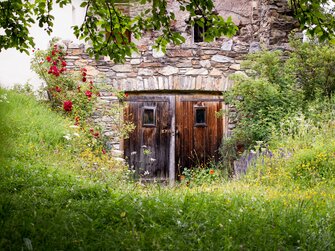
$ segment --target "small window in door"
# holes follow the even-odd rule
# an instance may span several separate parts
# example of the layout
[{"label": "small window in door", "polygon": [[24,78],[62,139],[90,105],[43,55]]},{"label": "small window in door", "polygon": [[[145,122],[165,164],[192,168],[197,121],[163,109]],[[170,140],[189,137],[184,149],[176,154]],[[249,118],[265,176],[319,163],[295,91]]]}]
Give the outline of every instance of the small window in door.
[{"label": "small window in door", "polygon": [[206,107],[195,107],[195,126],[197,127],[206,126]]},{"label": "small window in door", "polygon": [[155,107],[144,107],[143,109],[142,126],[145,127],[152,127],[156,126],[156,111]]}]

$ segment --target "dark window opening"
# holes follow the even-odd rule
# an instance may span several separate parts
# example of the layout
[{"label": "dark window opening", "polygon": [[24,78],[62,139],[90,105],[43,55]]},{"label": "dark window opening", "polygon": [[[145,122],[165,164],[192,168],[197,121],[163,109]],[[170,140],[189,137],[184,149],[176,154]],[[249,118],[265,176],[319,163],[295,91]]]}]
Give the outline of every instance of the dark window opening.
[{"label": "dark window opening", "polygon": [[193,28],[193,40],[195,43],[200,42],[204,42],[205,40],[205,32],[207,32],[210,26],[210,22],[207,21],[209,20],[205,20],[200,26],[199,24],[200,20],[195,20],[195,22]]},{"label": "dark window opening", "polygon": [[129,44],[131,41],[131,32],[128,30],[127,30],[123,33],[106,32],[105,40],[106,38],[106,40],[110,39],[117,43],[119,43],[123,45]]},{"label": "dark window opening", "polygon": [[201,27],[199,24],[195,23],[193,29],[194,27],[194,33],[193,35],[195,44],[197,42],[203,42],[204,40],[204,34],[206,30],[206,28],[205,27]]},{"label": "dark window opening", "polygon": [[195,126],[206,126],[206,108],[204,107],[196,107],[195,110]]},{"label": "dark window opening", "polygon": [[155,126],[156,124],[156,116],[155,107],[145,107],[143,110],[143,112],[142,125],[148,127]]}]

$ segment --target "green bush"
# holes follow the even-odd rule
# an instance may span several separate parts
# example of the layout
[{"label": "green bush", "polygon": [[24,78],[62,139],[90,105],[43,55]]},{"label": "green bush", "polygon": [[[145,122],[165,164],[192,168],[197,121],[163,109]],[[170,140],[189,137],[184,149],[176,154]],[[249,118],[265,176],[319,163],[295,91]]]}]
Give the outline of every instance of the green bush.
[{"label": "green bush", "polygon": [[[334,59],[335,52],[333,45],[327,44],[303,43],[297,40],[291,40],[293,51],[284,53],[280,51],[263,51],[249,55],[243,66],[248,76],[244,75],[234,76],[234,87],[223,95],[227,103],[237,111],[236,117],[231,119],[238,121],[230,140],[224,139],[221,150],[225,162],[228,166],[241,154],[240,149],[249,150],[253,148],[258,140],[267,142],[283,132],[284,126],[289,130],[295,130],[290,123],[297,117],[306,117],[314,126],[330,119],[334,112],[334,103],[332,96],[335,90]],[[235,150],[231,152],[232,145]]]}]

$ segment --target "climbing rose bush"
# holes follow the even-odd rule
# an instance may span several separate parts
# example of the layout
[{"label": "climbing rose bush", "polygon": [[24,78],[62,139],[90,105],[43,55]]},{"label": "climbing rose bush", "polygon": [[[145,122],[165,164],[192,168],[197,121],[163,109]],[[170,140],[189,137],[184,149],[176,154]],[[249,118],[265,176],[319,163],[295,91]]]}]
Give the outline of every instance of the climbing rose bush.
[{"label": "climbing rose bush", "polygon": [[85,134],[84,144],[97,152],[105,154],[104,143],[100,128],[94,127],[93,123],[91,122],[90,117],[92,115],[96,100],[99,95],[98,89],[94,84],[93,80],[88,74],[86,68],[71,70],[67,68],[66,56],[66,52],[62,46],[55,43],[58,42],[53,40],[50,43],[49,49],[45,50],[33,50],[34,56],[31,63],[31,68],[38,74],[40,78],[44,80],[46,85],[45,88],[52,108],[73,120],[74,125],[79,127],[81,131]]},{"label": "climbing rose bush", "polygon": [[[56,45],[57,41],[54,40],[50,42],[50,48],[46,50],[33,50],[34,56],[31,63],[31,67],[46,84],[45,89],[48,95],[49,100],[53,109],[69,117],[73,120],[74,125],[79,127],[85,133],[87,141],[83,144],[98,151],[101,154],[106,154],[105,141],[108,141],[107,136],[103,136],[101,132],[102,130],[94,125],[91,118],[99,92],[97,87],[94,83],[92,78],[88,73],[86,68],[82,68],[74,70],[68,68],[66,60],[66,52],[61,45]],[[123,107],[122,105],[117,104],[113,107],[103,108],[103,115],[113,117],[114,125],[118,130],[119,137],[124,138],[134,129],[134,125],[126,121],[122,121]],[[111,91],[122,101],[127,95],[119,91]]]},{"label": "climbing rose bush", "polygon": [[75,125],[82,125],[87,122],[87,120],[92,113],[96,99],[99,94],[98,90],[94,84],[93,79],[90,79],[85,68],[77,69],[77,71],[67,69],[67,63],[65,59],[66,55],[66,52],[62,46],[55,43],[58,41],[51,41],[49,49],[45,50],[35,50],[31,65],[32,69],[44,80],[46,84],[45,88],[52,107],[56,110],[65,114],[73,119]]}]

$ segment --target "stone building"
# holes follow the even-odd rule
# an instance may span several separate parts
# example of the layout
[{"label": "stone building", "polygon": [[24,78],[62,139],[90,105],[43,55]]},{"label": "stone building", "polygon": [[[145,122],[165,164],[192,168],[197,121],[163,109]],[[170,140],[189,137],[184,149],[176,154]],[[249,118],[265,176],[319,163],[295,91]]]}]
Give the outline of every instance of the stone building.
[{"label": "stone building", "polygon": [[[232,83],[229,79],[229,75],[240,71],[240,64],[246,54],[257,51],[264,47],[270,49],[288,49],[288,33],[297,26],[286,0],[215,0],[215,9],[221,16],[225,17],[231,16],[233,21],[239,28],[237,35],[232,38],[217,38],[213,43],[204,43],[196,28],[190,26],[186,21],[188,17],[179,10],[178,2],[174,0],[168,0],[169,8],[175,13],[177,21],[174,28],[186,38],[186,43],[180,46],[168,46],[166,54],[152,49],[154,34],[147,32],[141,40],[137,41],[139,52],[126,59],[125,64],[115,64],[107,59],[96,61],[88,57],[84,52],[85,48],[71,43],[67,44],[69,56],[67,58],[69,68],[86,67],[90,76],[103,75],[107,83],[116,89],[125,91],[129,95],[126,100],[128,104],[127,115],[136,125],[135,131],[130,135],[130,139],[126,140],[120,144],[118,138],[112,145],[114,151],[124,151],[124,155],[130,166],[136,170],[138,174],[153,178],[174,180],[182,171],[183,167],[191,167],[212,160],[218,160],[218,149],[222,139],[234,126],[228,119],[215,117],[216,112],[226,108],[221,96],[222,92],[231,87]],[[102,92],[101,101],[106,102],[115,102],[116,98],[107,93]],[[135,3],[128,6],[126,10],[131,16],[138,11],[139,6]],[[107,134],[113,129],[108,127],[108,118],[97,117],[97,122],[104,122]]]}]

